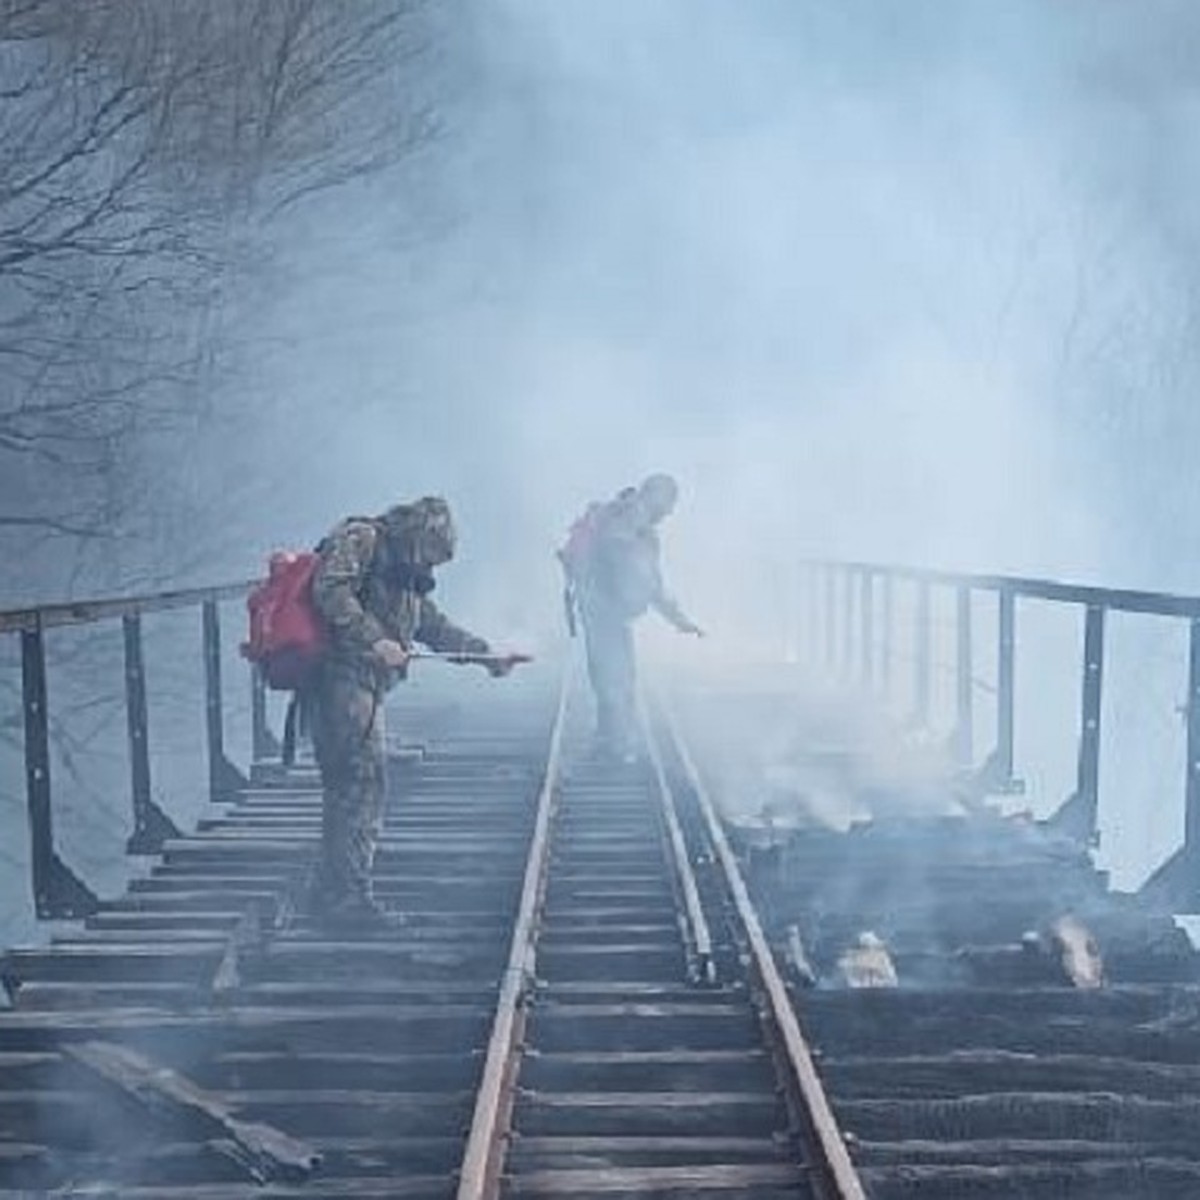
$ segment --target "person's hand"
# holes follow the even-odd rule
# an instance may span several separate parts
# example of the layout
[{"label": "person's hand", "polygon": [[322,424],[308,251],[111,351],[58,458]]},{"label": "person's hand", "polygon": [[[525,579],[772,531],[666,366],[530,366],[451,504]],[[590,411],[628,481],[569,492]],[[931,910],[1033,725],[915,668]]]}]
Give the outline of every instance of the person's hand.
[{"label": "person's hand", "polygon": [[409,651],[400,643],[391,639],[384,638],[374,642],[372,649],[375,654],[387,667],[401,671],[407,667],[410,657]]},{"label": "person's hand", "polygon": [[508,675],[518,665],[532,662],[532,656],[521,653],[510,653],[508,654],[491,658],[484,661],[485,666],[493,678],[500,678]]}]

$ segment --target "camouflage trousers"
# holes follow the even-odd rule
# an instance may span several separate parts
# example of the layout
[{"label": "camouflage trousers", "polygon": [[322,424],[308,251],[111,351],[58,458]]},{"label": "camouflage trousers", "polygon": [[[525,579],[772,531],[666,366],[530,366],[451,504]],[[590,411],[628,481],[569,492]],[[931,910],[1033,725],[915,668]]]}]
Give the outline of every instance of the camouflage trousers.
[{"label": "camouflage trousers", "polygon": [[597,719],[597,740],[601,749],[626,754],[635,748],[637,740],[636,667],[632,621],[608,605],[586,600],[581,604],[589,679],[595,696]]},{"label": "camouflage trousers", "polygon": [[323,785],[322,841],[317,890],[324,904],[333,905],[355,898],[370,899],[372,869],[383,820],[386,787],[383,686],[358,664],[334,660],[326,664],[306,699],[313,743]]}]

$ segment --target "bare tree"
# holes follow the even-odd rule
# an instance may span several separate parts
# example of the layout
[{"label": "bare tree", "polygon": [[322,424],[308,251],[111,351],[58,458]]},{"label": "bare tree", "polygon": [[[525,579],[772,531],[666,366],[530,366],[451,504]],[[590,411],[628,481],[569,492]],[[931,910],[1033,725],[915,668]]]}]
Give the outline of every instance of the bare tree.
[{"label": "bare tree", "polygon": [[18,542],[68,547],[120,536],[135,501],[140,438],[159,438],[202,413],[222,350],[216,317],[223,293],[264,265],[263,225],[314,193],[388,166],[429,135],[434,125],[420,61],[429,39],[420,0],[75,0],[0,0],[0,533]]}]

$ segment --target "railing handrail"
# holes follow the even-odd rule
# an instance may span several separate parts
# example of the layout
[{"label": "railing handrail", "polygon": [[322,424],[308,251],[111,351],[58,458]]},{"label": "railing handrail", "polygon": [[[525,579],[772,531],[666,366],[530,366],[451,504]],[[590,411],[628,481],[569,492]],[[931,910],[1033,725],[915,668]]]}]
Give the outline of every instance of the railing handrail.
[{"label": "railing handrail", "polygon": [[1022,597],[1141,614],[1200,619],[1200,596],[1132,589],[1114,589],[1026,576],[971,573],[884,563],[823,558],[801,559],[801,565],[826,569],[871,573],[914,582],[1009,594]]},{"label": "railing handrail", "polygon": [[[1106,626],[1110,611],[1188,621],[1186,699],[1179,710],[1185,719],[1184,845],[1143,886],[1173,899],[1177,911],[1192,911],[1200,896],[1200,685],[1200,596],[1076,584],[1035,577],[963,572],[807,556],[798,561],[807,578],[797,578],[796,602],[808,604],[811,661],[847,681],[853,678],[870,689],[891,696],[896,612],[894,583],[910,584],[915,592],[913,607],[900,618],[912,626],[911,722],[931,730],[933,651],[931,597],[936,588],[956,592],[955,709],[950,745],[961,780],[970,795],[1013,794],[1024,789],[1014,772],[1017,599],[1032,599],[1083,609],[1076,787],[1049,819],[1051,825],[1090,846],[1100,837],[1099,802]],[[974,670],[972,596],[977,592],[996,595],[995,747],[978,768],[974,751]]]},{"label": "railing handrail", "polygon": [[128,596],[58,603],[4,611],[0,611],[0,633],[20,632],[69,625],[85,624],[107,619],[125,617],[234,599],[246,595],[259,581],[250,580],[207,587],[172,590]]}]

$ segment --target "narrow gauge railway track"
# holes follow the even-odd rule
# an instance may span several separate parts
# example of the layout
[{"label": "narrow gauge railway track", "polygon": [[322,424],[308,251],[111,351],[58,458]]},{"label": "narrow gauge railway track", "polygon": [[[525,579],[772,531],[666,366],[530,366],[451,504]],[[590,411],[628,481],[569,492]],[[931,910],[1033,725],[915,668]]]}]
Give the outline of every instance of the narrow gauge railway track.
[{"label": "narrow gauge railway track", "polygon": [[[526,876],[524,895],[457,1198],[475,1200],[498,1196],[751,1198],[815,1197],[852,1199],[863,1194],[831,1114],[737,867],[711,806],[681,814],[654,730],[645,722],[650,761],[629,769],[600,765],[578,756],[564,769],[561,741],[553,749]],[[699,881],[692,867],[696,859],[712,862]]]},{"label": "narrow gauge railway track", "polygon": [[[168,846],[152,875],[45,949],[10,951],[2,970],[17,1003],[0,1017],[0,1193],[228,1198],[267,1195],[474,1197],[521,1196],[858,1197],[860,1190],[731,854],[711,810],[681,812],[655,743],[647,766],[614,772],[570,753],[565,680],[546,751],[546,715],[468,720],[403,765],[378,864],[379,892],[409,916],[401,931],[332,940],[307,922],[298,903],[319,830],[319,795],[311,771],[262,780],[225,813]],[[698,881],[690,863],[715,846],[715,858]]]}]

